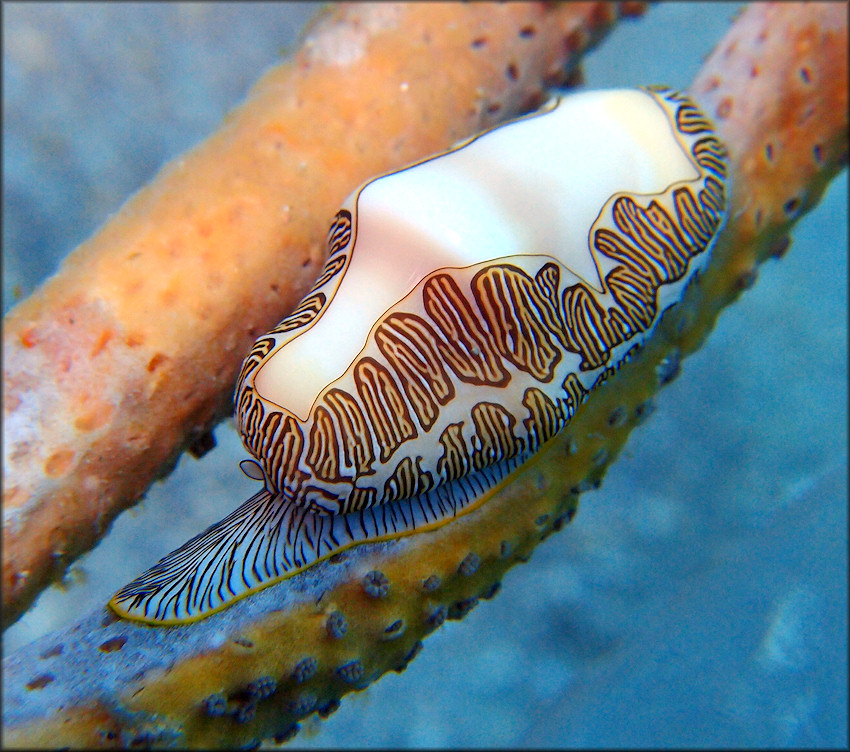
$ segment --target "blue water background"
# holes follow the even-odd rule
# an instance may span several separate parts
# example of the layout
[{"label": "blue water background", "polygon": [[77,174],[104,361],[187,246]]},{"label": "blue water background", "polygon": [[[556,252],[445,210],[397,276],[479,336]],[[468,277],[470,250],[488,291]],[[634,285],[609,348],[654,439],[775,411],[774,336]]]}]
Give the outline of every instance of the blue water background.
[{"label": "blue water background", "polygon": [[[530,562],[509,572],[500,595],[426,639],[424,651],[402,675],[390,674],[359,695],[348,697],[329,721],[310,721],[292,746],[847,746],[847,179],[846,170],[833,184],[820,207],[797,225],[788,257],[762,266],[756,286],[724,314],[704,348],[684,362],[681,377],[660,394],[654,416],[635,432],[599,491],[586,494],[575,522],[540,546]],[[3,4],[3,309],[27,294],[164,163],[208,135],[264,69],[284,54],[317,6],[306,4]],[[5,637],[7,651],[104,602],[117,587],[235,506],[254,489],[235,466],[244,455],[231,424],[217,428],[218,448],[200,461],[184,458],[173,475],[153,488],[140,508],[122,516],[101,546],[74,566],[65,591],[53,587]],[[661,3],[639,20],[622,23],[585,62],[587,87],[605,87],[660,82],[684,88],[726,28],[738,5],[707,3]]]}]

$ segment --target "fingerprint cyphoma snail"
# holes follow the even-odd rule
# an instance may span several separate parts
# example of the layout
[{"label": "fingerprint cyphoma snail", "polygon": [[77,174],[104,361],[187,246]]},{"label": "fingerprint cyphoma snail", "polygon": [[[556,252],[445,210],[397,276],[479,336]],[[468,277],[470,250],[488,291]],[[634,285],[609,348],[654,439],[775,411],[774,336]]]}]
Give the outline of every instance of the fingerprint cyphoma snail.
[{"label": "fingerprint cyphoma snail", "polygon": [[250,593],[295,574],[348,547],[438,527],[484,503],[511,474],[568,423],[579,405],[633,354],[706,263],[726,212],[726,152],[703,114],[688,97],[660,86],[637,90],[591,91],[553,99],[538,111],[471,138],[438,155],[365,183],[350,196],[329,228],[329,257],[315,285],[294,311],[255,343],[240,372],[235,400],[237,423],[251,459],[242,468],[265,487],[228,516],[158,562],[111,598],[110,605],[120,616],[153,624],[179,624],[206,617]]}]

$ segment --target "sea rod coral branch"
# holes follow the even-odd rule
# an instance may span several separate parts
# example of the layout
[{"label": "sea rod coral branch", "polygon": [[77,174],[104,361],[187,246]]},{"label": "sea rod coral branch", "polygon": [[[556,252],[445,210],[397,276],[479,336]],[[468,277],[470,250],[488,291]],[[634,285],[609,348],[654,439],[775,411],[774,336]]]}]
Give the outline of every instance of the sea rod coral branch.
[{"label": "sea rod coral branch", "polygon": [[[367,178],[439,150],[460,138],[539,104],[547,86],[567,81],[581,54],[624,13],[638,13],[641,4],[580,3],[563,5],[519,4],[342,5],[323,12],[292,59],[267,72],[215,134],[164,169],[93,236],[69,256],[58,273],[4,319],[4,419],[3,626],[17,619],[37,594],[101,537],[117,514],[137,501],[153,481],[169,471],[180,452],[232,411],[233,381],[252,341],[291,311],[322,267],[327,222],[350,189]],[[357,149],[349,149],[351,123],[357,124]],[[452,78],[432,75],[439,66]]]},{"label": "sea rod coral branch", "polygon": [[[492,595],[506,569],[527,557],[539,540],[571,518],[578,492],[597,481],[642,413],[640,409],[670,373],[662,365],[697,348],[712,327],[719,311],[752,280],[757,262],[785,247],[784,235],[846,161],[847,108],[820,105],[846,98],[846,15],[842,5],[783,5],[767,8],[753,6],[739,18],[691,87],[705,107],[731,99],[718,116],[718,127],[725,129],[733,174],[737,176],[732,215],[713,266],[639,356],[620,370],[582,409],[568,429],[500,495],[471,515],[439,530],[393,543],[353,549],[338,564],[326,563],[189,628],[153,629],[111,620],[105,610],[94,613],[74,627],[45,637],[4,662],[6,743],[14,745],[118,745],[236,746],[269,737],[289,738],[298,719],[313,712],[331,713],[346,692],[360,688],[390,669],[403,667],[419,650],[422,638],[448,618],[464,616],[480,599]],[[760,77],[740,73],[741,58],[755,41]],[[786,179],[780,182],[759,165],[768,144],[783,144],[770,157]],[[764,116],[730,122],[738,100]],[[803,54],[808,75],[820,85],[797,90]],[[820,153],[812,169],[785,170],[785,159],[799,165]],[[375,581],[388,584],[375,598]],[[790,197],[799,197],[802,209],[795,211]],[[710,93],[701,86],[711,76]]]},{"label": "sea rod coral branch", "polygon": [[[847,49],[842,44],[847,34],[846,7],[830,3],[816,3],[803,7],[796,4],[753,3],[708,59],[691,86],[691,92],[713,121],[733,157],[731,178],[737,208],[727,232],[725,246],[716,251],[725,261],[725,253],[739,256],[734,263],[742,283],[726,292],[734,298],[744,289],[747,276],[752,272],[752,260],[736,250],[736,244],[759,245],[755,258],[760,261],[787,248],[787,231],[800,215],[816,204],[836,170],[847,163]],[[775,89],[783,94],[769,99],[748,96],[752,88],[768,91]]]}]

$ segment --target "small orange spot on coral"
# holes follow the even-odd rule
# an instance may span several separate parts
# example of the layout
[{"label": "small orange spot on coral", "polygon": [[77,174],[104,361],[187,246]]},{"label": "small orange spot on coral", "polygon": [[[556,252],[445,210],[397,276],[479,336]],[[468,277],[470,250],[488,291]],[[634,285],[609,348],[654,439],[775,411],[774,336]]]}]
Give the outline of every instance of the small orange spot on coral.
[{"label": "small orange spot on coral", "polygon": [[126,345],[131,348],[136,347],[144,343],[145,339],[141,333],[130,333],[125,340]]},{"label": "small orange spot on coral", "polygon": [[33,348],[38,342],[34,327],[30,327],[22,332],[20,336],[20,341],[23,346],[27,348]]},{"label": "small orange spot on coral", "polygon": [[5,488],[3,492],[3,504],[7,509],[14,506],[19,506],[23,499],[24,495],[20,487],[14,486],[9,488]]},{"label": "small orange spot on coral", "polygon": [[138,452],[143,451],[150,446],[150,441],[147,437],[139,435],[134,435],[126,438],[126,443],[127,449],[133,452]]},{"label": "small orange spot on coral", "polygon": [[127,641],[127,637],[116,637],[105,641],[98,648],[101,652],[108,653],[115,652],[121,649]]},{"label": "small orange spot on coral", "polygon": [[113,335],[112,330],[106,330],[101,333],[91,352],[91,357],[94,357],[101,353]]},{"label": "small orange spot on coral", "polygon": [[168,360],[168,357],[160,353],[156,353],[147,364],[147,370],[152,373],[161,365]]},{"label": "small orange spot on coral", "polygon": [[41,689],[56,679],[51,673],[45,673],[34,678],[26,684],[26,689],[31,690]]},{"label": "small orange spot on coral", "polygon": [[45,473],[50,477],[62,477],[68,470],[74,457],[74,452],[66,449],[62,449],[50,455],[45,464]]},{"label": "small orange spot on coral", "polygon": [[813,40],[808,36],[798,39],[795,45],[795,50],[798,54],[802,54],[807,52],[811,50],[813,45]]},{"label": "small orange spot on coral", "polygon": [[172,289],[166,289],[160,293],[159,298],[160,298],[160,302],[165,309],[173,306],[179,298],[177,292]]},{"label": "small orange spot on coral", "polygon": [[96,417],[96,415],[92,413],[88,413],[75,419],[74,424],[75,429],[82,432],[87,432],[93,430]]},{"label": "small orange spot on coral", "polygon": [[731,112],[733,103],[731,97],[725,97],[720,102],[717,109],[716,114],[719,119],[724,119],[728,117]]},{"label": "small orange spot on coral", "polygon": [[722,81],[718,76],[712,76],[708,81],[705,90],[707,92],[711,92],[716,90],[721,85]]},{"label": "small orange spot on coral", "polygon": [[113,411],[112,405],[105,403],[100,403],[78,417],[74,422],[74,426],[78,431],[87,432],[103,427],[111,418]]}]

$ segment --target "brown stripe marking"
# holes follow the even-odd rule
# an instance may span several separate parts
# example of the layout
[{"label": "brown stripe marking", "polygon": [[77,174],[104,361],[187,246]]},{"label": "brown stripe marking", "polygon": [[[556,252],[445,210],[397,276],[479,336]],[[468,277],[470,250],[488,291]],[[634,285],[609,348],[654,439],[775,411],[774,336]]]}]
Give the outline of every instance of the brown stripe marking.
[{"label": "brown stripe marking", "polygon": [[484,268],[473,277],[471,289],[500,354],[519,369],[531,374],[536,380],[546,383],[552,380],[555,367],[561,358],[560,350],[554,345],[547,329],[540,319],[545,305],[532,279],[521,268],[507,264],[499,264]]},{"label": "brown stripe marking", "polygon": [[468,474],[471,466],[471,459],[462,434],[462,422],[450,423],[443,431],[439,439],[442,449],[442,454],[437,464],[437,469],[441,476],[449,483]]},{"label": "brown stripe marking", "polygon": [[388,369],[370,357],[363,357],[357,363],[353,372],[354,379],[367,424],[366,429],[370,438],[374,438],[380,453],[380,462],[384,464],[400,445],[418,435],[412,421],[406,404]]},{"label": "brown stripe marking", "polygon": [[383,498],[384,502],[395,501],[399,499],[410,498],[417,496],[431,490],[434,486],[432,473],[423,472],[419,465],[422,458],[417,458],[415,462],[411,457],[405,457],[396,467],[392,474],[384,484],[384,493]]},{"label": "brown stripe marking", "polygon": [[455,388],[444,367],[435,347],[437,336],[433,329],[422,319],[414,314],[402,313],[392,313],[377,327],[375,335],[377,344],[382,354],[396,373],[419,423],[425,431],[430,430],[439,415],[439,407],[448,404],[455,396]]},{"label": "brown stripe marking", "polygon": [[528,447],[530,451],[536,451],[544,443],[558,432],[569,420],[562,401],[553,402],[542,390],[532,387],[525,390],[523,398],[523,404],[528,411],[529,416],[522,421],[528,436]]},{"label": "brown stripe marking", "polygon": [[428,279],[423,289],[423,299],[425,310],[440,330],[444,340],[438,340],[438,348],[443,359],[462,381],[477,385],[505,386],[511,378],[503,366],[489,334],[484,328],[452,277],[447,274],[438,274]]},{"label": "brown stripe marking", "polygon": [[475,470],[479,470],[490,465],[510,458],[521,452],[525,443],[522,439],[516,437],[514,433],[516,418],[502,406],[492,402],[479,402],[472,408],[471,416],[478,440],[478,447],[472,450],[472,465]]}]

